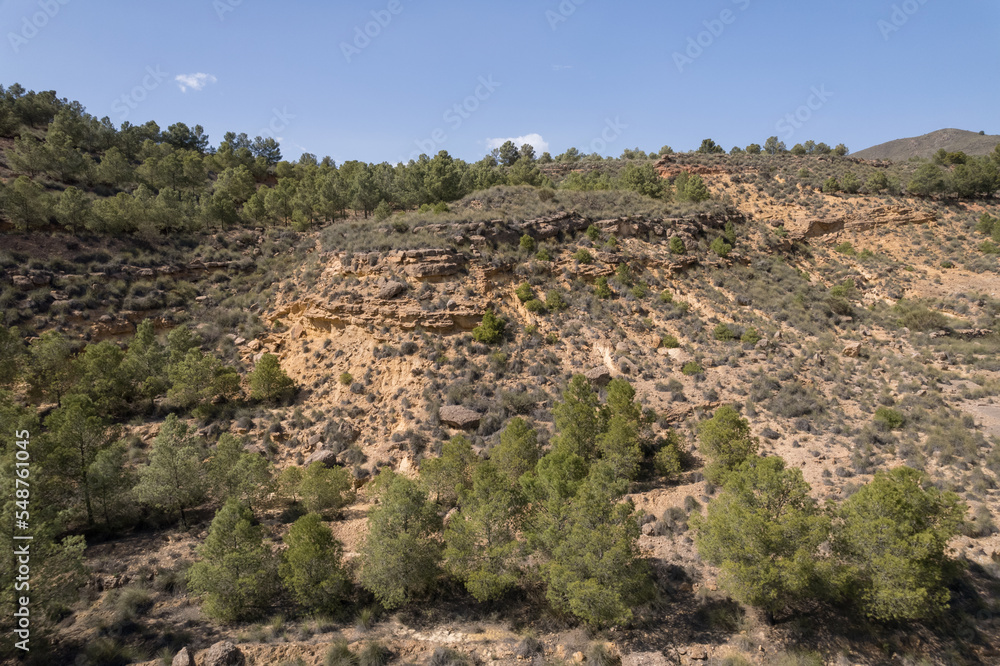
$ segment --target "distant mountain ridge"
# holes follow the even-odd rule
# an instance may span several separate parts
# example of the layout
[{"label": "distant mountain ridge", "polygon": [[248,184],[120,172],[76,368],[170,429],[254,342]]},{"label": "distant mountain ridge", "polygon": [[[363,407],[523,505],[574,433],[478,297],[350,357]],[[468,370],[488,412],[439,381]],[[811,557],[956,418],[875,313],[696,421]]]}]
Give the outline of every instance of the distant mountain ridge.
[{"label": "distant mountain ridge", "polygon": [[943,129],[920,136],[890,141],[853,153],[852,156],[864,159],[873,159],[899,161],[905,161],[913,157],[930,158],[942,148],[949,152],[961,151],[971,155],[982,155],[991,153],[1000,142],[1000,135],[982,135],[977,132],[955,129]]}]

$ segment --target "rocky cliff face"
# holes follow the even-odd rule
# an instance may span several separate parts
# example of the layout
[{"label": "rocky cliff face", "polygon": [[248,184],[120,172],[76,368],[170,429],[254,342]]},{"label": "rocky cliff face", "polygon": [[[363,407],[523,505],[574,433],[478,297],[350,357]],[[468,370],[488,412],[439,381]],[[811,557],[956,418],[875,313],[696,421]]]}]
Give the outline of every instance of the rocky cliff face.
[{"label": "rocky cliff face", "polygon": [[845,231],[852,232],[865,231],[881,227],[931,223],[937,220],[938,215],[900,206],[884,206],[842,216],[810,218],[795,222],[786,226],[789,233],[789,239],[793,241],[802,241]]}]

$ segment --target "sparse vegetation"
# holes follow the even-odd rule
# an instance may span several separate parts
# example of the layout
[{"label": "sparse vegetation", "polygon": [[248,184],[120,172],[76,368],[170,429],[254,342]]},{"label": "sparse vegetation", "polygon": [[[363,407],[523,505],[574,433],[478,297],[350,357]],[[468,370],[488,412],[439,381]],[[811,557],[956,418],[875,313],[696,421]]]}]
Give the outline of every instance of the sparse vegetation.
[{"label": "sparse vegetation", "polygon": [[[732,633],[716,662],[739,664],[765,640],[782,641],[767,663],[808,664],[837,657],[798,649],[843,643],[874,663],[900,652],[893,632],[903,625],[940,659],[966,625],[976,626],[975,650],[997,644],[991,625],[974,618],[994,592],[996,567],[989,559],[1000,464],[989,420],[998,395],[1000,302],[990,295],[1000,240],[992,174],[1000,158],[947,150],[928,160],[887,163],[845,159],[846,147],[804,141],[788,150],[777,138],[726,153],[712,140],[693,152],[625,150],[618,159],[569,151],[555,157],[512,144],[473,164],[440,153],[399,165],[281,159],[277,142],[231,135],[211,149],[200,127],[108,126],[50,94],[0,89],[0,223],[7,224],[0,254],[0,421],[30,432],[40,504],[34,503],[38,636],[55,637],[53,661],[122,664],[155,655],[164,658],[233,622],[242,642],[296,643],[352,626],[362,644],[333,643],[326,664],[380,666],[395,658],[380,621],[439,628],[454,621],[448,609],[545,632],[586,625],[589,636],[565,644],[601,666],[619,663],[601,631],[613,627],[625,645],[664,613],[679,631]],[[462,650],[439,648],[429,659],[438,666],[472,663]],[[525,637],[517,653],[530,661],[552,646]],[[801,220],[835,221],[836,236],[817,224],[802,238]],[[16,472],[17,447],[0,445],[3,464]],[[839,634],[863,616],[865,638]],[[677,497],[652,509],[662,492]]]}]

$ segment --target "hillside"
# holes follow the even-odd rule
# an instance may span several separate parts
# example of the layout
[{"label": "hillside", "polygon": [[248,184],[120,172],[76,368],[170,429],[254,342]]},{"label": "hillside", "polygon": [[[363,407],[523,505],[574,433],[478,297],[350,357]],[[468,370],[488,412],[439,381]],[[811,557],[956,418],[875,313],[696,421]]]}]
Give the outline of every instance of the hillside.
[{"label": "hillside", "polygon": [[904,162],[914,157],[929,159],[942,149],[948,152],[963,152],[969,155],[984,155],[992,153],[1000,141],[1000,135],[985,135],[970,131],[955,129],[943,129],[920,136],[891,141],[854,152],[853,156],[861,159],[872,160],[889,160],[897,162]]},{"label": "hillside", "polygon": [[[963,186],[969,170],[940,168],[937,189],[917,196],[922,166],[831,154],[626,153],[619,159],[506,150],[471,164],[442,153],[403,165],[281,159],[276,146],[233,135],[212,151],[199,128],[142,126],[112,133],[56,102],[18,95],[0,147],[0,422],[29,432],[36,663],[216,665],[219,651],[238,651],[248,663],[319,666],[590,664],[594,666],[901,664],[993,664],[1000,658],[1000,361],[1000,206],[994,156],[977,161],[977,191]],[[19,445],[5,436],[0,463],[15,471]],[[7,587],[0,599],[7,623],[19,602]],[[0,479],[6,496],[15,497],[14,473]],[[23,507],[5,503],[6,526]]]}]

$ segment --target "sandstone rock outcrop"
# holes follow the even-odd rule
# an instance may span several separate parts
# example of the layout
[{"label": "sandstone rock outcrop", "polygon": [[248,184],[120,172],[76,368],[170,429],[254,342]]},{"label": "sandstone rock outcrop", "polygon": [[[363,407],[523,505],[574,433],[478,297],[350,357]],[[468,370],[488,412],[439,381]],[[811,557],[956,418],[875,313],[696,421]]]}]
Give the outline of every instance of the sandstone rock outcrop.
[{"label": "sandstone rock outcrop", "polygon": [[899,226],[913,224],[922,224],[936,221],[937,215],[899,206],[884,206],[842,217],[822,218],[812,218],[786,226],[789,232],[789,241],[799,241],[844,231],[863,231],[883,226]]},{"label": "sandstone rock outcrop", "polygon": [[186,647],[180,650],[174,657],[171,663],[171,666],[195,666],[195,660],[192,651]]},{"label": "sandstone rock outcrop", "polygon": [[439,410],[439,417],[442,423],[449,426],[460,429],[472,429],[478,427],[482,416],[479,413],[465,407],[454,405],[443,406]]},{"label": "sandstone rock outcrop", "polygon": [[203,655],[203,660],[204,666],[244,666],[246,661],[242,651],[229,641],[222,641],[212,645]]}]

